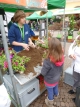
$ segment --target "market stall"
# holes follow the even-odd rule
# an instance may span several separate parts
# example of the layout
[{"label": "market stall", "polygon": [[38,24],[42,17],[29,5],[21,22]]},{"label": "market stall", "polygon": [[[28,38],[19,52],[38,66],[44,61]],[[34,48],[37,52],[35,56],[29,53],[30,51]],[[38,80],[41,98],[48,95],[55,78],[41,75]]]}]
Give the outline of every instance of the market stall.
[{"label": "market stall", "polygon": [[53,12],[52,11],[48,11],[47,13],[41,16],[39,15],[35,12],[26,18],[26,19],[30,20],[37,19],[41,19],[52,18],[53,16]]},{"label": "market stall", "polygon": [[[20,106],[21,107],[26,107],[41,94],[45,89],[45,87],[43,86],[41,91],[40,86],[39,84],[41,80],[42,82],[43,80],[44,79],[40,76],[41,66],[37,65],[38,66],[34,66],[34,70],[37,71],[36,75],[32,76],[31,73],[28,78],[27,75],[23,74],[14,74],[14,72],[12,68],[11,60],[10,59],[10,55],[8,49],[8,45],[7,45],[4,27],[3,19],[1,15],[0,16],[0,28],[2,36],[3,43],[6,57],[7,58],[9,73],[10,71],[10,75],[5,74],[4,76],[3,74],[3,77],[4,83],[11,97],[12,101],[16,107]],[[8,12],[12,7],[13,6],[13,10],[14,12],[16,8],[18,9],[22,9],[26,11],[31,10],[36,10],[37,8],[35,4],[33,7],[33,3],[32,5],[31,1],[27,4],[27,8],[28,7],[27,9],[25,5],[24,7],[25,1],[24,3],[20,2],[20,5],[18,1],[16,6],[13,5],[9,6],[11,5],[6,5],[9,4],[15,4],[15,2],[12,2],[8,3],[8,0],[6,0],[6,2],[2,0],[2,2],[1,0],[2,4],[0,4],[1,7],[5,6],[4,7],[5,10],[8,9]],[[46,0],[44,1],[45,0],[40,0],[40,2],[38,2],[37,3],[39,7],[39,9],[45,9],[43,8],[44,6],[46,11],[47,9],[46,3],[47,5]],[[51,5],[50,3],[49,5],[53,6],[53,4]],[[33,1],[35,2],[34,5],[36,2],[35,0]],[[3,4],[6,3],[7,3],[7,4]],[[34,7],[36,8],[33,8]]]},{"label": "market stall", "polygon": [[34,13],[27,17],[26,19],[28,20],[39,19],[40,17],[35,11]]}]

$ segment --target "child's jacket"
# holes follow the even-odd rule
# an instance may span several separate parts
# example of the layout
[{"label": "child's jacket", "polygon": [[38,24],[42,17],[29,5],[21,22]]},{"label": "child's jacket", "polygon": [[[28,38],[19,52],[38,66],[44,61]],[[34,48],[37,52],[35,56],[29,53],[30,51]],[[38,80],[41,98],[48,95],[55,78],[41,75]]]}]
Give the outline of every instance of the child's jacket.
[{"label": "child's jacket", "polygon": [[48,59],[45,59],[43,63],[43,67],[42,68],[41,73],[44,77],[44,81],[45,81],[50,84],[53,84],[59,81],[62,70],[63,63],[64,59],[60,62],[55,63],[51,61],[50,61],[49,57]]}]

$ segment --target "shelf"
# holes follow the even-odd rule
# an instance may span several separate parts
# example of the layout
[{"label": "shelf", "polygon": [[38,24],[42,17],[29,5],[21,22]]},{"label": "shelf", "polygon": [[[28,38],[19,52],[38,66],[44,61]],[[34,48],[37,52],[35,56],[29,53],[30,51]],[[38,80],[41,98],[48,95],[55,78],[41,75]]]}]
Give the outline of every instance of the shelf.
[{"label": "shelf", "polygon": [[30,78],[26,75],[24,74],[18,74],[20,73],[16,74],[15,73],[14,78],[20,83],[18,84],[23,85],[29,82],[41,74],[39,73],[38,73],[34,76]]}]

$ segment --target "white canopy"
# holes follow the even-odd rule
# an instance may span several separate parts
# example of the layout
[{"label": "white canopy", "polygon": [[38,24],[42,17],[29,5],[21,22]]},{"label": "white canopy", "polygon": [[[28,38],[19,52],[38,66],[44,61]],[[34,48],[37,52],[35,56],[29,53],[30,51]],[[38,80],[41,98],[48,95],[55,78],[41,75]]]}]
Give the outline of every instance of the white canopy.
[{"label": "white canopy", "polygon": [[[65,9],[65,14],[80,14],[80,8],[68,8],[70,9]],[[55,15],[63,15],[64,13],[64,9],[58,9],[52,14]]]}]

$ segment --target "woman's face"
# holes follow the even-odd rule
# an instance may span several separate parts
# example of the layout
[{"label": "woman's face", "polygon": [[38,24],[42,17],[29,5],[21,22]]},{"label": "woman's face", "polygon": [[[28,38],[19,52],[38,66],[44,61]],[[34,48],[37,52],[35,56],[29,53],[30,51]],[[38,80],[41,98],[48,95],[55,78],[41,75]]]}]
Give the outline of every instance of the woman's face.
[{"label": "woman's face", "polygon": [[25,25],[26,21],[25,17],[24,17],[20,19],[19,23],[23,25],[24,23]]}]

